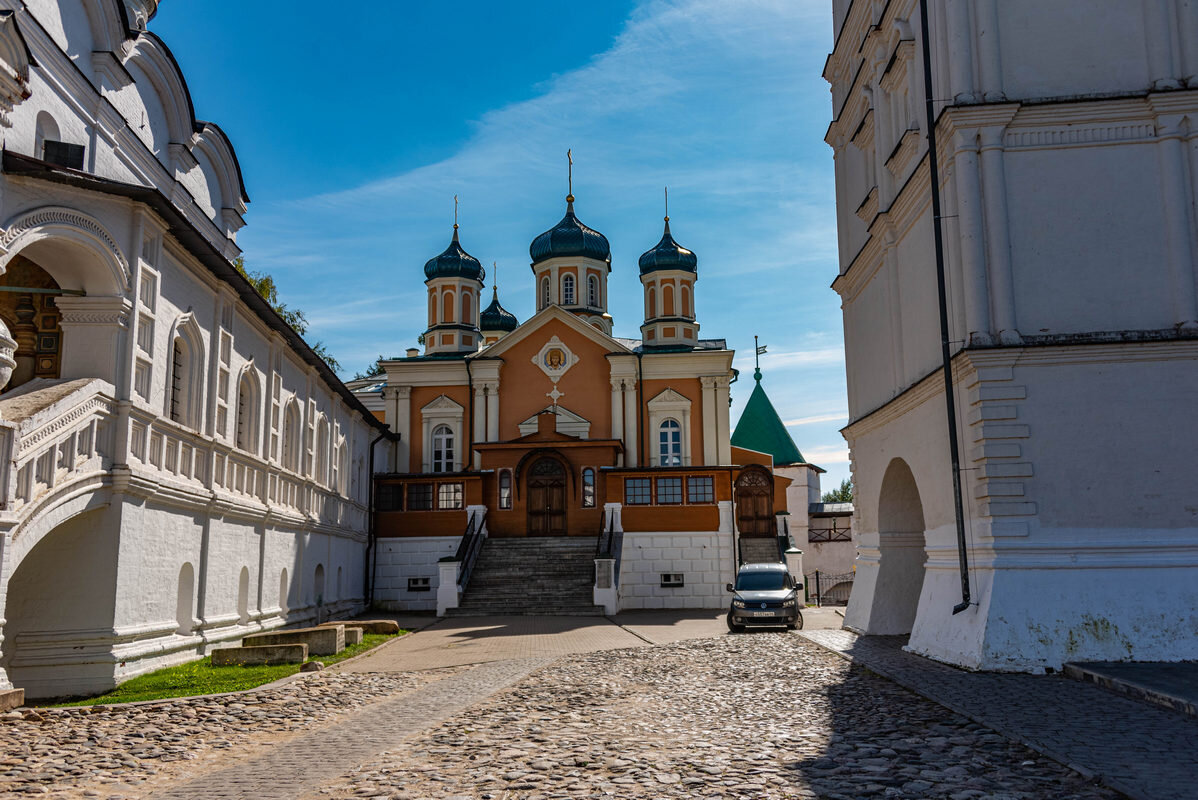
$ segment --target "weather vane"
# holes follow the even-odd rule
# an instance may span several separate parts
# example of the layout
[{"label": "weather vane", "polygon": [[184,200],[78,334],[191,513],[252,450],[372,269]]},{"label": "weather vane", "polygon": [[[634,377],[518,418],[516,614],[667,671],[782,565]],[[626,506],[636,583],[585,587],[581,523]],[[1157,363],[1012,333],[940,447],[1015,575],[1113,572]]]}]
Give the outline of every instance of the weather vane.
[{"label": "weather vane", "polygon": [[760,361],[759,359],[760,355],[765,354],[767,350],[767,346],[758,344],[758,336],[754,335],[755,349],[755,377],[759,380],[761,375],[760,370]]},{"label": "weather vane", "polygon": [[456,230],[458,227],[458,206],[459,204],[458,195],[454,194],[454,229]]},{"label": "weather vane", "polygon": [[668,202],[668,186],[664,187],[665,203],[665,221],[667,222],[669,221]]},{"label": "weather vane", "polygon": [[493,291],[497,293],[497,279],[498,271],[497,262],[493,260],[493,275],[492,277]]},{"label": "weather vane", "polygon": [[572,189],[572,167],[573,163],[572,158],[572,149],[567,149],[568,167],[568,196],[567,200],[572,203],[574,200]]}]

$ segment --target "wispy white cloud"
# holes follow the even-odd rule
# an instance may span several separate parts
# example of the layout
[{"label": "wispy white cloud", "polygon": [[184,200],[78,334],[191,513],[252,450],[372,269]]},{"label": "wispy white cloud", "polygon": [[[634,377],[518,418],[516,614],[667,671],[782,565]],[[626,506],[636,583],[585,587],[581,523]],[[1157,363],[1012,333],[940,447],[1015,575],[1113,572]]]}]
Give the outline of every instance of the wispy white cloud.
[{"label": "wispy white cloud", "polygon": [[784,425],[788,427],[797,427],[820,423],[842,421],[848,418],[847,412],[838,412],[836,413],[817,415],[805,417],[784,421]]},{"label": "wispy white cloud", "polygon": [[830,464],[847,464],[849,461],[849,455],[847,447],[838,447],[831,446],[827,447],[810,448],[803,451],[804,456],[808,462],[825,467]]}]

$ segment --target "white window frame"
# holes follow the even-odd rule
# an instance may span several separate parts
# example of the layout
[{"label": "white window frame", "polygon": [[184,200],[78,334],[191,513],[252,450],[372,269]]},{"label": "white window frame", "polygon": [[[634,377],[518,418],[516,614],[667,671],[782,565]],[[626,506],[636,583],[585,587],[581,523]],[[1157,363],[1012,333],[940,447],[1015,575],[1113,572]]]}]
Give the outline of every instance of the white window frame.
[{"label": "white window frame", "polygon": [[577,295],[576,289],[577,285],[575,277],[572,273],[567,273],[562,276],[561,282],[562,300],[561,304],[570,306],[576,305]]},{"label": "white window frame", "polygon": [[682,423],[672,417],[667,417],[660,422],[657,427],[657,466],[683,466],[682,459]]},{"label": "white window frame", "polygon": [[672,419],[680,425],[680,466],[692,466],[691,429],[691,415],[692,401],[673,389],[666,389],[648,402],[649,420],[649,429],[652,433],[652,447],[649,454],[651,467],[662,466],[660,439],[661,426],[668,419]]},{"label": "white window frame", "polygon": [[425,473],[434,473],[433,456],[433,432],[441,425],[446,425],[450,430],[454,438],[454,448],[451,472],[460,472],[463,468],[465,455],[463,452],[464,440],[464,407],[444,395],[440,395],[421,409],[423,432],[422,438],[423,446],[421,471]]}]

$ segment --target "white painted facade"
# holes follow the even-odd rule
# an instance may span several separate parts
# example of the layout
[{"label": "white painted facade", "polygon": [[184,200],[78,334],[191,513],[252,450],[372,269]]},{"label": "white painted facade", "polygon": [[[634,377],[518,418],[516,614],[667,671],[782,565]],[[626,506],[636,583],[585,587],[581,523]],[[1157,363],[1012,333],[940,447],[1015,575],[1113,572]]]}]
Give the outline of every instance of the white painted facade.
[{"label": "white painted facade", "polygon": [[[461,540],[461,535],[394,538],[380,539],[375,569],[374,608],[393,611],[436,611],[440,579],[439,560],[455,555]],[[428,588],[412,588],[414,578],[418,587],[427,579]]]},{"label": "white painted facade", "polygon": [[[619,609],[695,608],[714,609],[726,608],[730,600],[725,585],[735,580],[736,568],[732,537],[725,531],[706,532],[624,532],[621,571],[619,585]],[[663,585],[663,575],[681,576],[680,585]]]},{"label": "white painted facade", "polygon": [[[159,666],[188,660],[247,632],[359,609],[364,604],[369,449],[381,426],[230,268],[247,200],[231,145],[218,127],[194,120],[183,79],[163,42],[143,27],[157,7],[153,0],[0,0],[0,135],[6,152],[0,182],[0,273],[19,255],[44,269],[63,290],[86,293],[56,297],[62,329],[60,377],[35,379],[0,396],[0,688],[23,687],[31,697],[90,693]],[[46,140],[84,146],[82,170],[66,169],[42,162]]]},{"label": "white painted facade", "polygon": [[961,598],[940,350],[918,5],[914,0],[835,0],[835,44],[824,74],[832,85],[833,118],[827,138],[835,153],[840,275],[833,284],[843,303],[850,419],[846,428],[856,489],[857,578],[845,625],[871,634],[911,633],[910,650],[969,668],[1033,671],[1075,660],[1176,660],[1198,658],[1198,516],[1191,462],[1198,433],[1193,399],[1198,391],[1198,223],[1198,4],[1184,0],[1119,0],[1102,4],[1024,0],[954,0],[930,4],[930,29],[950,327],[972,596],[968,610],[952,615]]}]

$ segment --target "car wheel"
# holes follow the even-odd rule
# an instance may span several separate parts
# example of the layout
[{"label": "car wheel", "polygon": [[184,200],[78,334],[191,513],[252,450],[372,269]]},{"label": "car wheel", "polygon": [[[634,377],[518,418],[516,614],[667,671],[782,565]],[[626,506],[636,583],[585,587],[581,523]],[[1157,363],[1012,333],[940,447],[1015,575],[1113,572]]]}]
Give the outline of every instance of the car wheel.
[{"label": "car wheel", "polygon": [[736,624],[733,620],[731,613],[728,613],[726,620],[729,631],[733,633],[742,633],[746,630],[744,625]]},{"label": "car wheel", "polygon": [[787,626],[789,630],[798,630],[802,629],[804,624],[803,617],[800,610],[796,614],[796,620],[792,623]]}]

